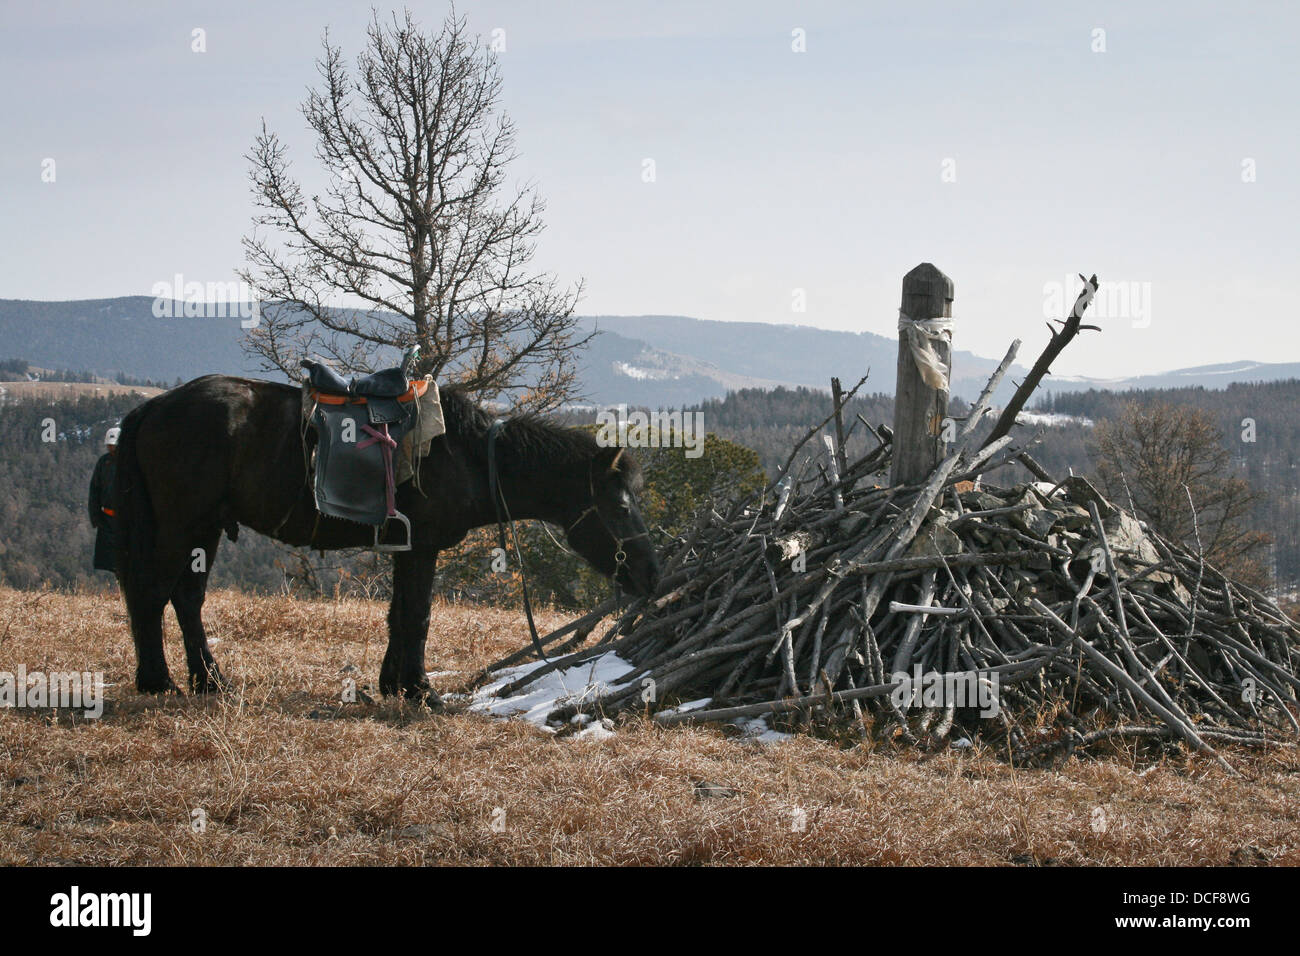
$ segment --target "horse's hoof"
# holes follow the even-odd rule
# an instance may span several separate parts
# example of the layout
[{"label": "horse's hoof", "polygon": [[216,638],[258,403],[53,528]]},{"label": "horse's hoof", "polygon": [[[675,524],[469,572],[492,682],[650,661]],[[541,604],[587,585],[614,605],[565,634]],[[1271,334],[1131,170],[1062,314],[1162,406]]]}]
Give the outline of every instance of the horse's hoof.
[{"label": "horse's hoof", "polygon": [[428,707],[431,711],[438,712],[444,710],[444,705],[440,696],[430,686],[420,686],[407,689],[404,696],[410,701]]},{"label": "horse's hoof", "polygon": [[136,686],[139,693],[146,694],[153,694],[180,693],[180,689],[171,679],[169,675],[157,676],[151,676],[137,675]]},{"label": "horse's hoof", "polygon": [[215,667],[205,674],[190,674],[190,691],[197,695],[217,694],[230,690],[230,683]]}]

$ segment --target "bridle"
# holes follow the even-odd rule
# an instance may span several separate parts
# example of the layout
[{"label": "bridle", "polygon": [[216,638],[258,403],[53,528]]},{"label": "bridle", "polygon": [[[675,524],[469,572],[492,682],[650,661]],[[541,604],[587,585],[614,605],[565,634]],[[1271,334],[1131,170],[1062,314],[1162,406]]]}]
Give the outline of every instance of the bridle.
[{"label": "bridle", "polygon": [[[504,555],[507,551],[506,528],[509,527],[520,569],[524,608],[534,650],[543,662],[550,663],[544,652],[534,621],[526,572],[516,530],[500,487],[496,442],[506,419],[496,419],[489,428],[487,435],[487,448],[489,493],[493,500],[498,525],[498,543]],[[613,579],[616,599],[621,603],[621,594],[618,583],[618,573],[626,564],[627,555],[624,546],[626,542],[649,536],[648,530],[624,538],[616,534],[600,511],[594,488],[594,477],[589,463],[588,479],[591,504],[565,529],[566,537],[594,512],[605,530],[616,543],[615,564]]]},{"label": "bridle", "polygon": [[616,542],[614,585],[617,591],[617,573],[626,563],[627,556],[623,546],[625,542],[636,540],[643,537],[649,538],[649,530],[625,537],[620,537],[611,527],[600,510],[594,487],[594,478],[589,463],[588,468],[589,492],[591,499],[591,504],[566,529],[566,535],[570,533],[591,514],[595,513],[607,534]]}]

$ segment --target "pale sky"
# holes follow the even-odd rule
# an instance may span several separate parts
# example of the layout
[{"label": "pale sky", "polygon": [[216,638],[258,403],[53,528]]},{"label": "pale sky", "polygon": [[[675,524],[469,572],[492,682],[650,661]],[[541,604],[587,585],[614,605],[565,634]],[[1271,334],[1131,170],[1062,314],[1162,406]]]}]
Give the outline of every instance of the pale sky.
[{"label": "pale sky", "polygon": [[[894,334],[901,276],[922,260],[938,264],[955,282],[956,347],[996,357],[1019,335],[1025,361],[1043,345],[1046,287],[1086,270],[1111,283],[1116,316],[1099,316],[1107,331],[1072,346],[1054,370],[1059,374],[1122,375],[1239,359],[1300,361],[1300,334],[1289,311],[1300,218],[1300,134],[1297,130],[1300,5],[1285,3],[955,3],[463,2],[457,6],[485,40],[504,30],[504,106],[518,128],[518,177],[534,180],[549,205],[538,263],[567,280],[586,279],[582,314],[675,314]],[[350,57],[360,49],[371,4],[337,2],[0,2],[0,298],[69,299],[143,294],[177,273],[201,283],[231,280],[252,210],[244,158],[263,117],[286,140],[310,189],[311,143],[299,112],[325,25]],[[448,9],[442,1],[409,5],[433,29]],[[194,28],[206,30],[206,53],[190,50]],[[42,182],[42,162],[55,159],[56,182]],[[655,161],[656,182],[642,181],[646,159]],[[806,37],[806,53],[791,49],[796,29]],[[807,311],[792,310],[799,289]]]}]

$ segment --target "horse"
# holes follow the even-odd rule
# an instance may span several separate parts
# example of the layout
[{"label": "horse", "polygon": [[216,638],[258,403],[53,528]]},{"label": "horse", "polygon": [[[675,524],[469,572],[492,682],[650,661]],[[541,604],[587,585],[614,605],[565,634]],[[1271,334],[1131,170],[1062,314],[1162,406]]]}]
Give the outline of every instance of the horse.
[{"label": "horse", "polygon": [[[129,618],[136,659],[136,688],[143,693],[177,692],[164,656],[162,619],[170,602],[182,632],[191,693],[211,693],[228,685],[208,647],[201,614],[209,575],[223,531],[234,542],[241,526],[294,546],[325,550],[372,546],[374,527],[319,514],[312,492],[310,458],[316,432],[303,426],[303,390],[293,385],[224,375],[206,375],[154,397],[131,411],[122,422],[114,497],[118,524],[117,571]],[[560,426],[540,416],[522,413],[498,425],[495,450],[501,499],[511,519],[536,519],[561,527],[571,549],[634,596],[652,595],[659,579],[660,564],[636,500],[644,481],[635,459],[622,448],[601,446],[588,431]],[[387,647],[378,683],[382,694],[440,704],[426,677],[425,654],[438,553],[461,542],[470,530],[499,522],[489,486],[489,433],[495,419],[456,388],[441,391],[446,430],[419,461],[417,477],[396,487],[396,507],[409,518],[411,550],[394,553]]]}]

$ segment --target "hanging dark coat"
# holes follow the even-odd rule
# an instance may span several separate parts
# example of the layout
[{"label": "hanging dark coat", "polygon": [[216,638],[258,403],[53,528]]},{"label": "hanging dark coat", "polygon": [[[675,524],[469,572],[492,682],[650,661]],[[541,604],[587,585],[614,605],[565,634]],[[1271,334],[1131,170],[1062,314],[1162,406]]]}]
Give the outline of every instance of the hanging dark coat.
[{"label": "hanging dark coat", "polygon": [[115,476],[116,460],[112,453],[105,453],[97,462],[90,483],[88,506],[90,521],[96,532],[93,560],[93,568],[97,570],[115,571],[115,528],[116,520],[112,513],[113,501],[113,484]]}]

